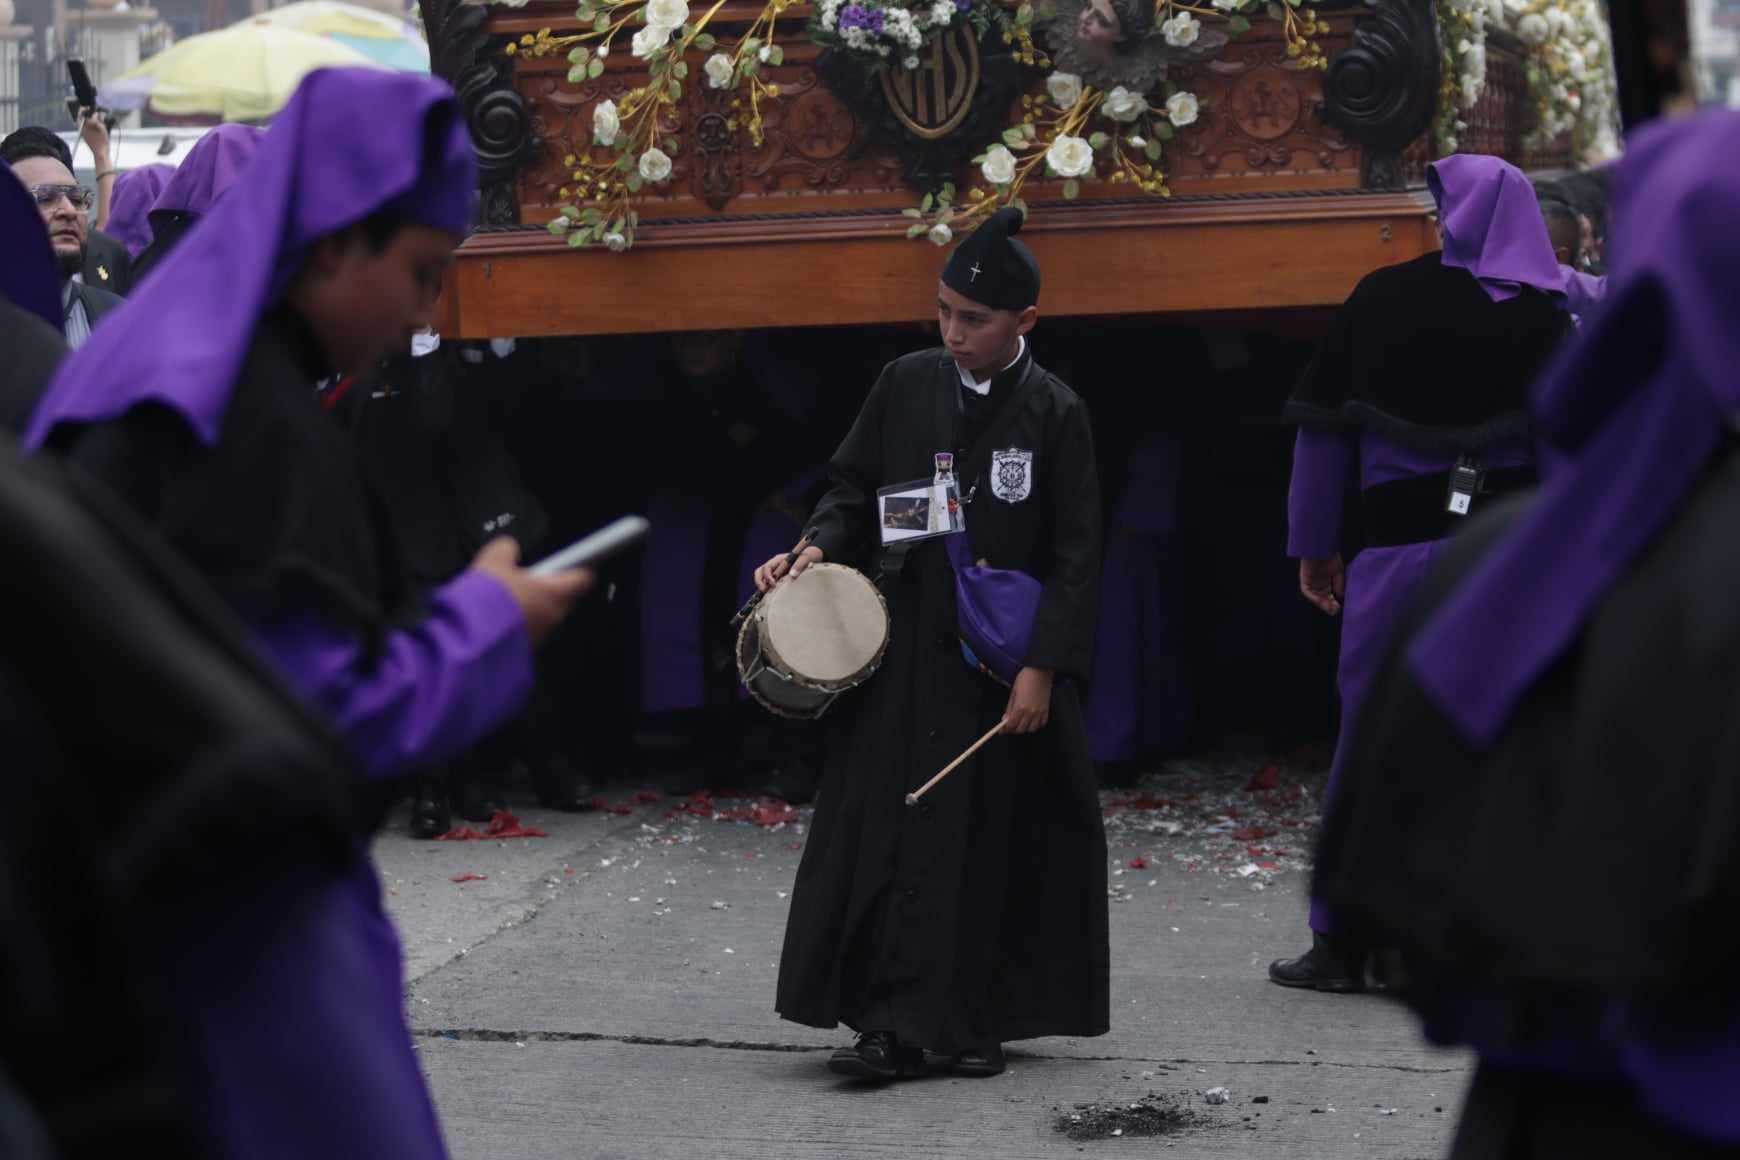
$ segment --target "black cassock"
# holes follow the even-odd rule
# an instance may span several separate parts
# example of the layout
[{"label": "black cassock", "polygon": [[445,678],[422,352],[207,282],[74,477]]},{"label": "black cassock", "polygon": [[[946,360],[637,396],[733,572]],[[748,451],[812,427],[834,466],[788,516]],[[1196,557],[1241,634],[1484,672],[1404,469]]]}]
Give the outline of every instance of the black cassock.
[{"label": "black cassock", "polygon": [[826,559],[877,574],[876,488],[933,476],[936,452],[953,450],[964,474],[969,450],[989,428],[995,449],[1031,452],[1025,496],[1018,466],[995,488],[989,462],[959,486],[978,490],[966,513],[972,555],[996,567],[1024,570],[1045,585],[1027,662],[1057,671],[1049,725],[1036,735],[996,738],[914,808],[902,800],[996,723],[1010,691],[966,663],[957,638],[954,577],[942,539],[922,541],[882,585],[891,617],[891,640],[880,672],[830,710],[827,764],[794,892],[780,968],[776,1008],[784,1018],[814,1026],[893,1032],[908,1043],[947,1053],[1043,1035],[1100,1035],[1109,1029],[1106,842],[1076,687],[1091,668],[1100,557],[1100,504],[1089,417],[1079,396],[1026,355],[994,380],[988,398],[966,393],[947,353],[934,349],[902,357],[886,367],[831,463],[832,484],[811,521]]}]

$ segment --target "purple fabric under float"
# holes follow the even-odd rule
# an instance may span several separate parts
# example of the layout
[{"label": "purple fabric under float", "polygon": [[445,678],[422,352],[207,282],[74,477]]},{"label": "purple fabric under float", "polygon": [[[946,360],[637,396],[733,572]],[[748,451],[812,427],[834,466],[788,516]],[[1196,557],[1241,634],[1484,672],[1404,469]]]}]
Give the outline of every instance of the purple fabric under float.
[{"label": "purple fabric under float", "polygon": [[704,577],[712,511],[704,498],[662,490],[650,496],[647,514],[652,524],[643,558],[640,638],[641,650],[641,708],[648,713],[694,710],[706,706],[706,690],[702,616]]},{"label": "purple fabric under float", "polygon": [[1183,569],[1175,539],[1179,488],[1184,450],[1173,436],[1152,436],[1137,447],[1130,458],[1128,486],[1113,515],[1101,575],[1100,616],[1096,634],[1095,667],[1083,705],[1092,756],[1096,762],[1122,762],[1180,749],[1187,739],[1192,713],[1190,677],[1183,637],[1186,598],[1182,590]]}]

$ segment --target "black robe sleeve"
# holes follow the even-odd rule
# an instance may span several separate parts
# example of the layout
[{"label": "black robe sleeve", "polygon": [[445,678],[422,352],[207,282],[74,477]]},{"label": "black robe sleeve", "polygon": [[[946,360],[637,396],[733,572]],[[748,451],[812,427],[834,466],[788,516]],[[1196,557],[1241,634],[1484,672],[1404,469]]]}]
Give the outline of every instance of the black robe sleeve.
[{"label": "black robe sleeve", "polygon": [[1052,565],[1045,579],[1027,658],[1028,665],[1086,681],[1091,673],[1095,638],[1101,555],[1101,507],[1091,425],[1085,402],[1073,397],[1061,412],[1048,459],[1054,476],[1047,488],[1053,534]]},{"label": "black robe sleeve", "polygon": [[829,461],[830,486],[819,502],[808,525],[817,531],[812,544],[821,549],[827,561],[863,566],[869,561],[879,542],[875,517],[875,491],[881,485],[884,441],[884,423],[895,378],[896,364],[890,364],[882,371],[843,442]]},{"label": "black robe sleeve", "polygon": [[0,430],[21,436],[28,426],[29,418],[67,350],[61,334],[40,318],[18,307],[5,298],[0,296],[0,364],[7,369],[0,381]]}]

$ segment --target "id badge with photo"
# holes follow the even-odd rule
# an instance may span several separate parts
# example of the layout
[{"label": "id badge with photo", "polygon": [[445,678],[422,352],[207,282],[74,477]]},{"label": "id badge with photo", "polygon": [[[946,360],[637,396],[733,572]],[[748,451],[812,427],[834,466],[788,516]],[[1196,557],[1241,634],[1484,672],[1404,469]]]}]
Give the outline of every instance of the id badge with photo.
[{"label": "id badge with photo", "polygon": [[965,520],[957,483],[952,475],[939,472],[935,477],[881,487],[877,494],[877,513],[882,544],[886,545],[957,533],[965,530]]}]

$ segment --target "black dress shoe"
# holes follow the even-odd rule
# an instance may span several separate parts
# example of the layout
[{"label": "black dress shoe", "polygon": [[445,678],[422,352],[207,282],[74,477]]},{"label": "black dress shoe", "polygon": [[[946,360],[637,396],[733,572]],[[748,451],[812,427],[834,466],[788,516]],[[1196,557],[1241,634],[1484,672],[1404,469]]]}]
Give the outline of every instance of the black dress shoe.
[{"label": "black dress shoe", "polygon": [[452,817],[447,789],[444,783],[435,779],[424,778],[418,780],[414,796],[409,827],[410,836],[417,840],[431,840],[452,829]]},{"label": "black dress shoe", "polygon": [[1101,789],[1126,789],[1132,786],[1140,779],[1142,772],[1142,764],[1134,760],[1095,762],[1096,777]]},{"label": "black dress shoe", "polygon": [[1269,979],[1279,985],[1328,993],[1358,993],[1366,990],[1365,971],[1366,954],[1363,949],[1346,945],[1314,932],[1313,946],[1308,952],[1295,958],[1277,960],[1269,966]]},{"label": "black dress shoe", "polygon": [[835,1073],[854,1078],[886,1082],[924,1074],[923,1051],[918,1048],[900,1043],[891,1032],[874,1032],[860,1035],[853,1047],[839,1049],[831,1056],[828,1066]]},{"label": "black dress shoe", "polygon": [[472,778],[460,783],[454,793],[454,810],[462,817],[470,822],[486,823],[492,820],[497,811],[506,809],[505,796],[499,783],[492,778]]},{"label": "black dress shoe", "polygon": [[992,1045],[985,1049],[966,1052],[954,1058],[951,1068],[954,1074],[967,1077],[986,1078],[1002,1074],[1006,1069],[1006,1061],[1004,1051],[1000,1045]]},{"label": "black dress shoe", "polygon": [[545,762],[538,767],[536,777],[538,802],[542,806],[568,812],[585,812],[596,808],[596,791],[579,767],[564,757]]}]

